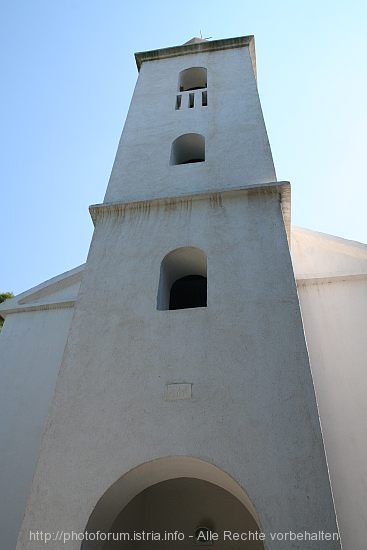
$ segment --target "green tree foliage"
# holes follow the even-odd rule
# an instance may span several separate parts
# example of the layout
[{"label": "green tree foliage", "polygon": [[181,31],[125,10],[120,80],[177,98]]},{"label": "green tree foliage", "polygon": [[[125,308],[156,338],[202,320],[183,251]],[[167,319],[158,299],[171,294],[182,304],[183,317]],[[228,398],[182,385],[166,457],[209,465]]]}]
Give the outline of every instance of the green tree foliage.
[{"label": "green tree foliage", "polygon": [[[3,292],[5,293],[0,293],[0,303],[4,302],[6,300],[14,297],[14,294],[11,292]],[[1,316],[0,319],[0,331],[2,327],[4,322],[4,321]]]}]

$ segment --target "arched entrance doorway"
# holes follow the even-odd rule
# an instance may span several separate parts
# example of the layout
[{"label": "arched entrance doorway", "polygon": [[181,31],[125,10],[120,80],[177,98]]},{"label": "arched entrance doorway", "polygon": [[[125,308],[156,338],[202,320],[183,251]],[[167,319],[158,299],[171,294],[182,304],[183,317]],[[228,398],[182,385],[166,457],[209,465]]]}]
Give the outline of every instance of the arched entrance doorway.
[{"label": "arched entrance doorway", "polygon": [[149,550],[153,549],[182,550],[205,550],[198,547],[205,546],[209,550],[224,550],[233,546],[250,550],[263,550],[264,546],[261,540],[235,540],[231,535],[235,533],[244,533],[253,539],[261,531],[255,511],[246,493],[235,480],[217,467],[198,459],[187,457],[166,457],[148,462],[128,472],[109,488],[97,504],[89,519],[86,530],[90,535],[99,532],[108,540],[84,540],[81,550],[110,550],[120,548],[128,550]]}]

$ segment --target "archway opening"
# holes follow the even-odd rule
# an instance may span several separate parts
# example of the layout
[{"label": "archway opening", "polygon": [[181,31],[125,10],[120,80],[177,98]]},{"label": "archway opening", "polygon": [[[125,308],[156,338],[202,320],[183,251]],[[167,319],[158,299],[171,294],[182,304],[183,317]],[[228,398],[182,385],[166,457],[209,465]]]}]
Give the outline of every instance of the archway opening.
[{"label": "archway opening", "polygon": [[[225,550],[235,543],[224,533],[253,533],[252,540],[237,541],[236,546],[244,547],[250,550],[264,550],[263,542],[259,538],[260,528],[256,513],[247,495],[236,481],[216,466],[196,458],[175,456],[157,459],[141,465],[125,474],[109,488],[95,506],[86,527],[88,534],[101,532],[106,540],[84,540],[80,550],[108,550],[122,548],[129,550],[147,550],[165,548],[169,550],[195,550],[199,546],[213,546],[213,550]],[[210,533],[218,533],[218,538],[213,537],[208,540]]]},{"label": "archway opening", "polygon": [[[113,523],[110,529],[111,537],[120,538],[120,533],[129,533],[129,540],[118,541],[119,547],[128,549],[147,550],[160,548],[170,550],[184,550],[188,548],[196,549],[202,546],[211,547],[216,550],[223,550],[234,544],[229,533],[255,533],[259,533],[259,529],[254,519],[245,507],[232,495],[227,491],[211,483],[200,479],[186,478],[176,478],[171,480],[164,481],[149,487],[140,493],[122,510]],[[262,550],[264,547],[261,541],[244,542],[243,546],[250,550]],[[117,541],[110,540],[104,545],[103,550],[110,550],[117,547]],[[143,537],[142,533],[146,534],[143,540],[133,540],[137,533]],[[217,533],[219,540],[213,540]]]}]

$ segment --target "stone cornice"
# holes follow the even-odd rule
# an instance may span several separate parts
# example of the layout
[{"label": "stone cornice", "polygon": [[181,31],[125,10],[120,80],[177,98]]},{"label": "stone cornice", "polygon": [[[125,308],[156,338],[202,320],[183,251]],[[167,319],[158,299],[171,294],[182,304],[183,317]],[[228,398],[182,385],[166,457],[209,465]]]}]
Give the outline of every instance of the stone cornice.
[{"label": "stone cornice", "polygon": [[367,281],[367,274],[359,273],[361,274],[328,274],[317,276],[298,276],[296,280],[298,288],[299,287],[324,284],[342,283],[344,282],[359,281]]},{"label": "stone cornice", "polygon": [[[0,304],[0,317],[4,318],[8,314],[23,312],[72,308],[74,305],[79,289],[78,283],[80,283],[84,270],[84,264],[50,279]],[[66,295],[61,296],[59,291],[66,291]]]},{"label": "stone cornice", "polygon": [[141,212],[148,211],[153,207],[158,208],[171,209],[195,201],[208,200],[213,204],[220,204],[223,198],[229,198],[247,194],[278,194],[281,205],[285,226],[287,232],[288,240],[290,240],[290,183],[283,181],[249,185],[239,188],[226,188],[215,191],[211,190],[198,193],[184,194],[176,196],[160,197],[136,201],[116,202],[91,205],[89,209],[94,225],[95,225],[98,219],[110,216],[124,216],[128,212]]},{"label": "stone cornice", "polygon": [[8,307],[10,308],[5,308],[0,311],[0,317],[5,318],[8,314],[18,313],[39,311],[52,310],[56,310],[68,308],[73,308],[75,304],[76,298],[75,299],[63,300],[47,303],[40,304],[18,305]]},{"label": "stone cornice", "polygon": [[254,36],[252,35],[239,37],[194,43],[154,50],[143,52],[139,52],[135,53],[135,60],[139,71],[143,62],[144,62],[168,58],[185,55],[205,52],[209,52],[244,47],[249,47],[254,73],[256,78],[256,61],[254,41]]}]

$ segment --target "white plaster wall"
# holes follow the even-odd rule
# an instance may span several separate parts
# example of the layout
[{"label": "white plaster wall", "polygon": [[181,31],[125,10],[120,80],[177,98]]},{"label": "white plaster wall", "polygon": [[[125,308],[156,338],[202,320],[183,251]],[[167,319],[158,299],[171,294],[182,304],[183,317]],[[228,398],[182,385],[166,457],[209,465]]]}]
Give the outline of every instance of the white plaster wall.
[{"label": "white plaster wall", "polygon": [[25,312],[8,315],[0,335],[1,354],[0,359],[0,469],[1,475],[0,496],[0,518],[1,550],[14,550],[25,509],[37,460],[49,405],[51,401],[73,312],[72,308],[56,310]]},{"label": "white plaster wall", "polygon": [[[181,455],[198,457],[215,464],[237,480],[245,488],[259,515],[264,530],[335,531],[335,524],[312,383],[287,242],[277,195],[260,194],[223,200],[184,201],[164,207],[137,209],[120,217],[104,217],[97,225],[65,354],[28,506],[17,549],[32,548],[27,536],[31,529],[55,532],[59,529],[83,531],[94,506],[110,485],[131,468],[160,456]],[[156,306],[161,261],[168,252],[180,246],[198,246],[208,255],[208,307],[191,310],[157,311]],[[164,401],[165,384],[174,382],[193,383],[192,400]],[[267,548],[294,549],[294,542],[268,543]],[[338,548],[337,543],[323,542],[324,549]],[[320,549],[319,542],[308,544],[308,549]],[[64,548],[62,542],[53,542],[52,549]],[[79,543],[69,543],[70,550],[79,549]]]},{"label": "white plaster wall", "polygon": [[[366,396],[367,334],[366,316],[367,306],[367,280],[344,280],[331,283],[307,284],[300,286],[299,294],[323,432],[337,514],[342,537],[343,547],[347,550],[366,550],[367,508],[366,504],[367,486],[367,400]],[[348,256],[342,262],[338,262],[340,272],[341,267],[348,268]]]},{"label": "white plaster wall", "polygon": [[[104,202],[134,200],[212,190],[276,181],[276,177],[249,53],[247,46],[230,50],[199,53],[143,63],[140,72],[119,146]],[[179,110],[175,110],[175,105],[180,71],[193,66],[207,67],[208,85],[208,107],[195,106],[192,110],[185,105]],[[206,142],[206,162],[187,165],[170,166],[171,144],[179,135],[192,132],[204,134]],[[186,91],[183,103],[187,103],[188,95]]]}]

